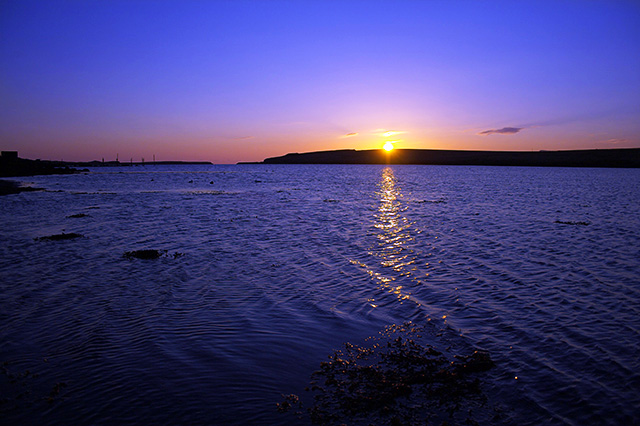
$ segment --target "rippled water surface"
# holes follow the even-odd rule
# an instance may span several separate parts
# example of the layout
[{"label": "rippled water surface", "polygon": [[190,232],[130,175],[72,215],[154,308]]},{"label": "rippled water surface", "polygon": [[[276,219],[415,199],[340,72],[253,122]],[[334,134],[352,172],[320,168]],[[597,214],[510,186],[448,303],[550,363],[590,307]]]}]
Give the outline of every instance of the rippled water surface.
[{"label": "rippled water surface", "polygon": [[[120,423],[169,424],[289,424],[275,409],[283,393],[303,396],[311,374],[343,342],[360,343],[390,324],[434,322],[450,330],[454,343],[487,350],[497,365],[489,373],[490,396],[513,424],[639,424],[640,420],[640,170],[402,166],[153,166],[92,169],[91,174],[22,178],[46,190],[0,197],[0,423],[93,424]],[[142,249],[160,249],[166,254],[155,260],[127,259],[123,253]],[[35,239],[65,232],[83,234],[80,238],[58,241]]]}]

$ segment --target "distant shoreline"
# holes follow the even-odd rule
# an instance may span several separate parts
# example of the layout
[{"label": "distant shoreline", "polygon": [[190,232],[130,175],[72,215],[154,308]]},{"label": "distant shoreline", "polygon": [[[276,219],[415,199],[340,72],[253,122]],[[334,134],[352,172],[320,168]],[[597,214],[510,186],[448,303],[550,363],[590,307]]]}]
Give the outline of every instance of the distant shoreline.
[{"label": "distant shoreline", "polygon": [[52,161],[52,163],[59,163],[71,167],[125,167],[136,166],[159,165],[212,165],[213,163],[206,161],[166,161],[132,162],[108,161],[99,161],[96,160],[88,162],[64,162],[62,161],[58,162]]},{"label": "distant shoreline", "polygon": [[[259,164],[393,164],[424,165],[468,165],[501,166],[560,167],[595,167],[618,168],[640,168],[640,148],[627,148],[623,149],[599,149],[555,151],[473,151],[451,150],[396,149],[388,153],[383,150],[344,150],[322,151],[302,153],[290,153],[283,156],[267,158]],[[241,164],[257,164],[255,163],[237,163]]]},{"label": "distant shoreline", "polygon": [[[78,162],[72,162],[45,160],[32,160],[17,157],[17,151],[8,152],[3,151],[0,157],[0,177],[20,177],[40,175],[63,174],[70,174],[86,172],[88,167],[125,167],[155,165],[211,165],[211,162],[202,161],[198,162],[171,161],[136,162],[102,161]],[[83,168],[81,171],[76,168]]]}]

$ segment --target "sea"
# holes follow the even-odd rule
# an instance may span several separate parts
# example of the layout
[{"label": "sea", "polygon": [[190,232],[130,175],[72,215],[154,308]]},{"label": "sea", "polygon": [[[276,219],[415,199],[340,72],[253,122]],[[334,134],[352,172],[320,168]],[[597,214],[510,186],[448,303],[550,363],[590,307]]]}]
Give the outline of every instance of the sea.
[{"label": "sea", "polygon": [[[421,424],[640,425],[640,169],[382,165],[151,165],[91,168],[88,173],[14,178],[42,190],[0,197],[0,424],[49,425],[150,424],[162,425]],[[472,382],[479,398],[466,398],[466,389],[444,390],[444,384],[428,394],[420,394],[415,380],[382,404],[357,413],[353,394],[345,399],[357,360],[337,361],[346,347],[381,352],[413,337],[388,337],[388,331],[414,327],[424,330],[413,341],[422,348],[434,348],[452,363],[478,351],[491,359],[491,367],[466,374],[470,380],[453,384],[464,388]],[[312,415],[324,388],[334,400],[322,417]],[[344,380],[339,386],[326,377],[327,366],[341,366]],[[136,258],[137,250],[154,250],[157,259]],[[405,373],[391,370],[382,381],[390,382]],[[48,238],[71,233],[77,238]]]}]

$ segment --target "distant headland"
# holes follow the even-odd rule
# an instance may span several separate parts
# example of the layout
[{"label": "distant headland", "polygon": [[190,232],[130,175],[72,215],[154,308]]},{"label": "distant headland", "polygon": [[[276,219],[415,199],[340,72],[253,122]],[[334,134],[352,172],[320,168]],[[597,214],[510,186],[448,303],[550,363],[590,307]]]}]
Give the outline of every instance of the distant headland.
[{"label": "distant headland", "polygon": [[303,153],[290,153],[283,156],[267,158],[261,164],[393,164],[424,165],[473,165],[496,166],[533,166],[556,167],[596,167],[619,168],[640,168],[640,148],[631,148],[627,149],[603,149],[548,151],[473,151],[451,150],[411,149],[395,149],[389,153],[383,150],[344,150],[322,151]]}]

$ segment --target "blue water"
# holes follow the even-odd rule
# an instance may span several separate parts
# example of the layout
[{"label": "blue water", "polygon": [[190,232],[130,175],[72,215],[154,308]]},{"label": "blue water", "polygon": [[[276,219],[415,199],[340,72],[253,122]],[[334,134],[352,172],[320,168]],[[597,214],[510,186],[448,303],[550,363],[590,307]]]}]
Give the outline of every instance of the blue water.
[{"label": "blue water", "polygon": [[[386,326],[411,321],[417,324],[437,323],[454,345],[487,350],[496,364],[483,378],[490,401],[502,410],[506,424],[640,424],[640,169],[599,169],[411,166],[324,166],[320,165],[150,166],[93,169],[89,174],[20,178],[44,190],[0,197],[0,424],[291,424],[292,419],[275,411],[282,394],[298,394],[308,406],[314,402],[304,389],[322,361],[346,342],[360,344]],[[126,259],[124,252],[141,249],[166,250],[166,255],[156,260]],[[35,239],[64,232],[80,233],[84,237],[60,242]]]}]

